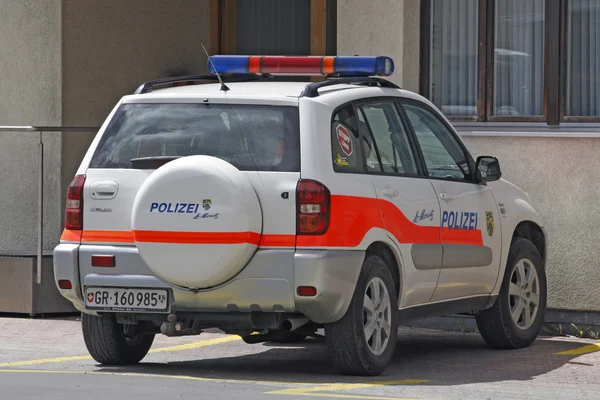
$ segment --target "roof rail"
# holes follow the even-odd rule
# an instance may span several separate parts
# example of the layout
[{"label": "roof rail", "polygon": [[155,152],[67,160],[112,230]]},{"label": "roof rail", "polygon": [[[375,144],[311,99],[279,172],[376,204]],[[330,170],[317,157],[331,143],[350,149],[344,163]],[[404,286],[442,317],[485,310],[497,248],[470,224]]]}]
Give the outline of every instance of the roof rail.
[{"label": "roof rail", "polygon": [[334,78],[308,84],[299,97],[307,97],[311,98],[319,96],[318,89],[329,86],[341,84],[354,84],[370,86],[376,86],[397,89],[401,88],[388,80],[376,77],[349,77],[347,78]]},{"label": "roof rail", "polygon": [[[188,82],[195,82],[210,81],[219,82],[217,75],[188,75],[186,76],[180,76],[164,78],[159,79],[146,82],[139,86],[133,94],[144,94],[152,91],[155,86]],[[220,75],[224,82],[241,82],[253,80],[257,80],[265,78],[259,75],[253,75],[249,74],[239,75],[240,74],[232,76]]]}]

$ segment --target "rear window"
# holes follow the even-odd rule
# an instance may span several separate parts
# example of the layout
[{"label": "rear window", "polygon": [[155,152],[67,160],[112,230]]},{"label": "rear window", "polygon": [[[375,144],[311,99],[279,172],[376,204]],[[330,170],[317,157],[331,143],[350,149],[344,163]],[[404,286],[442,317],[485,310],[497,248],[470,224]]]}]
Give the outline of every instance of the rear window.
[{"label": "rear window", "polygon": [[117,111],[102,137],[90,163],[90,168],[133,168],[132,160],[151,157],[180,157],[192,155],[209,155],[225,160],[241,170],[258,171],[300,172],[300,160],[298,108],[286,106],[192,104],[123,104]]}]

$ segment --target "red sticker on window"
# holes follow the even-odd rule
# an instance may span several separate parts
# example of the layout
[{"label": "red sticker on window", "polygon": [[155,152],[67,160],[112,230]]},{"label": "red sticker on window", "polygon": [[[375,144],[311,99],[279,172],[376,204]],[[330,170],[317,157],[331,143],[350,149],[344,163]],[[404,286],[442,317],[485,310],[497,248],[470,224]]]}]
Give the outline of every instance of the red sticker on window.
[{"label": "red sticker on window", "polygon": [[336,130],[337,134],[337,138],[343,152],[349,157],[353,152],[353,147],[352,142],[349,131],[344,127],[339,124]]}]

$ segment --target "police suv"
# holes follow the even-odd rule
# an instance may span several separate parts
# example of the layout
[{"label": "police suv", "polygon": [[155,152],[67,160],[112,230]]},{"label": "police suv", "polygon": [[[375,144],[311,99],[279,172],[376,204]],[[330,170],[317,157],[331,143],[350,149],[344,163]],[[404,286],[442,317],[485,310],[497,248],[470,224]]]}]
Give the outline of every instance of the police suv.
[{"label": "police suv", "polygon": [[[493,348],[522,348],[533,343],[543,322],[546,304],[546,232],[526,193],[501,178],[500,162],[492,156],[473,158],[449,122],[431,102],[384,79],[394,71],[394,61],[387,57],[325,57],[213,56],[208,59],[210,75],[167,78],[143,84],[134,94],[122,97],[96,135],[68,189],[65,228],[54,254],[55,281],[61,293],[83,313],[83,333],[90,355],[101,364],[136,364],[146,356],[157,333],[169,336],[197,335],[209,327],[240,336],[246,343],[301,341],[322,331],[333,363],[343,374],[380,375],[394,354],[398,325],[410,319],[454,313],[474,314],[483,339]],[[325,79],[302,83],[276,75],[324,75]]]}]

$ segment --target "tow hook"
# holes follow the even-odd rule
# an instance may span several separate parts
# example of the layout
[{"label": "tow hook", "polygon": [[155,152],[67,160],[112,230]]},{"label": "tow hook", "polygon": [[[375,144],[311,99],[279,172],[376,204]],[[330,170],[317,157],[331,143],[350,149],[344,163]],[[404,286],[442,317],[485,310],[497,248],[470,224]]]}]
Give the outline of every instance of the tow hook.
[{"label": "tow hook", "polygon": [[202,333],[201,329],[197,327],[195,323],[191,321],[191,325],[177,320],[177,316],[174,314],[169,314],[166,321],[161,324],[160,330],[163,335],[170,337],[181,336],[198,335]]}]

